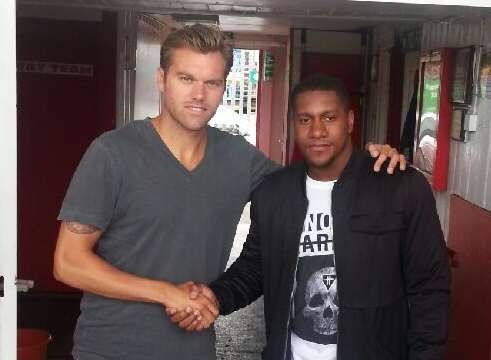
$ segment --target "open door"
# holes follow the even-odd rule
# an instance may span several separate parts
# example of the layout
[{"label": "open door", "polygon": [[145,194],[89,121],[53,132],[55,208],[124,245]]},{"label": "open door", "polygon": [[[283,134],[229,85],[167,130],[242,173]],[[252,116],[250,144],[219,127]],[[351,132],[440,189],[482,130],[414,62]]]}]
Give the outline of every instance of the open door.
[{"label": "open door", "polygon": [[0,226],[2,230],[0,237],[0,359],[16,359],[16,316],[17,296],[15,284],[16,270],[17,224],[16,226],[17,187],[16,183],[17,179],[16,165],[17,161],[17,141],[16,130],[17,126],[16,113],[16,81],[15,24],[16,20],[15,13],[15,0],[5,0],[0,3],[0,42],[3,46],[3,50],[0,55],[0,77],[2,81],[0,88],[0,170],[2,179],[0,183]]},{"label": "open door", "polygon": [[258,110],[256,122],[256,145],[264,154],[277,163],[286,165],[286,147],[287,119],[289,83],[288,71],[289,61],[289,37],[285,36],[277,36],[268,38],[259,36],[249,38],[237,36],[235,40],[236,46],[246,48],[256,49],[261,51],[257,95],[257,106]]}]

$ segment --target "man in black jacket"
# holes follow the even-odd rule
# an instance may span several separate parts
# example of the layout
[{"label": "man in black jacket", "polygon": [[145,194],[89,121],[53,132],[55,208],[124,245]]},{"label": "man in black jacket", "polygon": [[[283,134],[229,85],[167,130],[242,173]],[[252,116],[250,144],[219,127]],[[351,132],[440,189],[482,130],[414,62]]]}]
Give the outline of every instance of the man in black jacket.
[{"label": "man in black jacket", "polygon": [[444,241],[431,190],[425,178],[414,169],[392,175],[371,172],[373,161],[368,155],[353,149],[350,137],[353,127],[354,116],[349,107],[349,96],[344,84],[335,78],[316,76],[301,83],[294,90],[291,97],[296,143],[306,161],[270,174],[254,193],[251,210],[251,228],[241,255],[225,273],[207,287],[201,286],[202,294],[211,298],[219,304],[221,314],[228,314],[247,305],[264,293],[264,304],[267,344],[263,354],[264,359],[318,360],[323,359],[352,360],[441,360],[445,357],[450,285],[450,274]]}]

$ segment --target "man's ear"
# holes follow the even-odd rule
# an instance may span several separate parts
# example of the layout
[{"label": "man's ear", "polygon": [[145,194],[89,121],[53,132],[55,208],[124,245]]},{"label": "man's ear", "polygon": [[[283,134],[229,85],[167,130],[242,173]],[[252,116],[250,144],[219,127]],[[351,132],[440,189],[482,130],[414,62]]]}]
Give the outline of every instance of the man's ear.
[{"label": "man's ear", "polygon": [[160,66],[157,70],[156,75],[156,83],[158,88],[161,93],[164,91],[165,75],[165,71]]},{"label": "man's ear", "polygon": [[353,132],[354,122],[354,114],[353,110],[349,110],[348,115],[348,130],[350,134]]}]

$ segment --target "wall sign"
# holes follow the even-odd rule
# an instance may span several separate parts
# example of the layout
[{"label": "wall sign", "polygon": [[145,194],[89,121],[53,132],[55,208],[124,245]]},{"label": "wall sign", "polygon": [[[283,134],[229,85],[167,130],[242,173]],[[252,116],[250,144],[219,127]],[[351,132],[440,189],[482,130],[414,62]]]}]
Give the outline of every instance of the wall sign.
[{"label": "wall sign", "polygon": [[38,73],[54,75],[67,75],[76,76],[93,77],[94,72],[93,65],[89,64],[73,64],[50,62],[28,61],[17,61],[17,71],[24,73]]},{"label": "wall sign", "polygon": [[275,59],[273,54],[269,52],[265,52],[264,61],[264,80],[266,81],[270,81],[273,77],[274,73],[274,69]]},{"label": "wall sign", "polygon": [[414,155],[414,166],[422,171],[430,182],[434,191],[446,191],[448,183],[448,173],[452,116],[454,116],[455,125],[454,132],[455,136],[459,136],[459,124],[462,120],[458,113],[452,114],[452,107],[450,102],[451,84],[453,65],[453,49],[443,48],[431,52],[421,57],[420,64],[420,78],[418,94],[417,121],[416,125]]}]

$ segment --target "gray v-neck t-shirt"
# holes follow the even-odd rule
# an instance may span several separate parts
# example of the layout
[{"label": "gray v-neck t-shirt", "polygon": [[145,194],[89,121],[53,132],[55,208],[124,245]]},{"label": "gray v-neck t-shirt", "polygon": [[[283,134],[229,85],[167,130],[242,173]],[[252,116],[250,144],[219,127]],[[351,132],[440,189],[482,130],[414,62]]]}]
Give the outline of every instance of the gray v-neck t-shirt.
[{"label": "gray v-neck t-shirt", "polygon": [[[241,137],[231,135],[209,127],[206,153],[201,163],[192,172],[185,169],[164,144],[149,119],[141,121],[135,121],[120,129],[108,132],[94,140],[83,157],[72,179],[59,215],[59,220],[70,220],[95,226],[104,231],[97,243],[97,254],[111,265],[126,272],[148,278],[178,283],[189,281],[208,283],[216,278],[224,271],[230,252],[237,224],[244,206],[254,189],[265,175],[275,170],[277,166]],[[197,333],[187,333],[170,322],[161,305],[110,299],[85,292],[81,305],[81,311],[74,337],[74,354],[95,354],[108,359],[181,359],[215,359],[215,335],[212,329]]]}]

